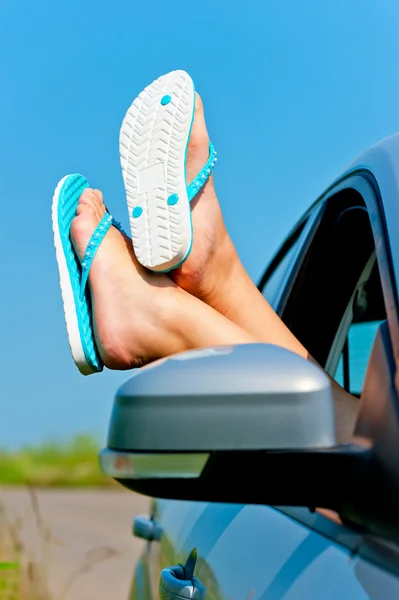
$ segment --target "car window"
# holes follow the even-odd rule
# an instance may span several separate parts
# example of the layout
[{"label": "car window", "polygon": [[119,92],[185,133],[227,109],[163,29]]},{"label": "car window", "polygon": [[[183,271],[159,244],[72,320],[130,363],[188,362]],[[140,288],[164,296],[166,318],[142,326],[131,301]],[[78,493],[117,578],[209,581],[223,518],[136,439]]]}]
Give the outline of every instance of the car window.
[{"label": "car window", "polygon": [[275,308],[280,293],[284,285],[284,283],[293,265],[297,250],[300,244],[301,238],[300,235],[291,246],[283,257],[270,276],[262,290],[263,295],[272,307]]},{"label": "car window", "polygon": [[280,316],[283,309],[285,298],[289,295],[291,286],[294,280],[303,256],[312,242],[313,236],[317,230],[326,206],[324,202],[318,202],[313,206],[298,224],[279,250],[266,269],[259,283],[258,288],[269,303],[277,312]]},{"label": "car window", "polygon": [[355,323],[350,326],[344,349],[341,354],[334,378],[341,386],[354,395],[360,396],[362,390],[368,363],[372,348],[378,328],[382,321],[378,320],[361,323]]},{"label": "car window", "polygon": [[313,358],[333,375],[336,371],[339,357],[342,351],[349,327],[353,323],[385,319],[378,268],[374,269],[372,276],[368,273],[366,279],[370,279],[369,294],[361,293],[366,284],[365,271],[375,251],[374,241],[369,216],[362,203],[362,197],[351,190],[345,190],[345,194],[338,194],[330,199],[317,231],[297,270],[281,315],[283,320],[296,337],[300,340]]},{"label": "car window", "polygon": [[263,294],[288,327],[307,349],[309,353],[329,374],[354,395],[360,396],[372,346],[378,326],[386,317],[379,272],[376,260],[374,240],[369,217],[362,195],[353,188],[348,188],[338,192],[319,205],[323,207],[311,228],[307,225],[295,231],[285,243],[267,270],[259,286]]},{"label": "car window", "polygon": [[[370,220],[362,197],[354,190],[348,189],[331,197],[309,245],[301,255],[301,262],[296,264],[288,285],[285,280],[281,285],[289,291],[282,290],[284,299],[280,315],[287,326],[306,348],[311,356],[352,393],[360,394],[374,337],[379,323],[386,319],[385,309]],[[289,269],[291,264],[289,255],[285,263]]]}]

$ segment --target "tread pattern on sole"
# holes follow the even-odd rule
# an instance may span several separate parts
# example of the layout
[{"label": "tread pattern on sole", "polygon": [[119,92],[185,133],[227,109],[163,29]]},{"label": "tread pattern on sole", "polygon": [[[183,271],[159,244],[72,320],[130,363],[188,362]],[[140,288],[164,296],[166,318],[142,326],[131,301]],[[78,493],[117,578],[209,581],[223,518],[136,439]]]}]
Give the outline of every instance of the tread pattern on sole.
[{"label": "tread pattern on sole", "polygon": [[[193,116],[194,98],[194,85],[189,75],[183,71],[175,71],[159,78],[141,92],[129,108],[122,124],[120,135],[120,151],[121,163],[126,192],[132,238],[136,256],[141,264],[153,270],[165,270],[179,264],[188,253],[192,240],[191,209],[188,201],[185,177],[185,155]],[[161,163],[164,174],[164,180],[158,178],[145,190],[140,190],[140,172],[157,164]],[[171,206],[167,202],[168,196],[178,194],[179,201]],[[139,206],[143,211],[137,219],[132,216],[132,210]],[[160,101],[164,95],[169,95],[172,100],[163,106]]]}]

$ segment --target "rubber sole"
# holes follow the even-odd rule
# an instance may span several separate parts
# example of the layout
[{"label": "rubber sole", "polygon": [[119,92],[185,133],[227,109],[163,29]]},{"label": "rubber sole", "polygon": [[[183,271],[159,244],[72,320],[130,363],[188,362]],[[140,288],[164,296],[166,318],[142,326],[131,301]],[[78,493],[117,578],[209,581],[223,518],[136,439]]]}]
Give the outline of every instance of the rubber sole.
[{"label": "rubber sole", "polygon": [[193,81],[185,71],[174,71],[159,78],[141,92],[129,108],[123,121],[120,133],[120,154],[123,177],[125,185],[131,232],[134,250],[138,261],[147,268],[156,271],[167,271],[175,268],[185,260],[191,250],[193,235],[191,219],[191,210],[187,195],[185,164],[187,148],[194,114],[195,94]]},{"label": "rubber sole", "polygon": [[88,185],[87,181],[80,175],[66,175],[58,184],[53,195],[52,208],[52,221],[54,237],[54,243],[59,273],[59,278],[68,339],[73,359],[80,372],[86,376],[102,370],[103,366],[96,349],[92,327],[90,300],[87,294],[81,299],[79,294],[81,273],[80,264],[73,249],[69,236],[70,224],[75,214],[76,207],[81,193]]}]

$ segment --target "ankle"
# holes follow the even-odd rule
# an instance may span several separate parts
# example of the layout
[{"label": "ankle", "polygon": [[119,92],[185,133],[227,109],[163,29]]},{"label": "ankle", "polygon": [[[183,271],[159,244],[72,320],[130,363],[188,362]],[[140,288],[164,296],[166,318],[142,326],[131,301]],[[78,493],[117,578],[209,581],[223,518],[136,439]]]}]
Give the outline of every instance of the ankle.
[{"label": "ankle", "polygon": [[229,318],[229,314],[233,313],[238,309],[234,290],[240,291],[252,283],[249,279],[231,240],[226,231],[226,235],[222,240],[218,242],[217,251],[217,257],[215,258],[211,276],[204,278],[203,284],[199,298],[218,312]]},{"label": "ankle", "polygon": [[[110,316],[108,310],[107,326],[100,328],[97,338],[97,343],[106,367],[113,370],[126,370],[139,367],[163,357],[186,349],[177,334],[176,327],[178,320],[178,312],[175,299],[168,289],[154,289],[154,294],[143,288],[136,297],[132,296],[128,305],[125,306],[124,312],[131,315],[127,321],[118,314]],[[95,313],[98,321],[105,322],[105,316],[97,309]],[[135,311],[131,312],[131,301],[135,306]]]},{"label": "ankle", "polygon": [[185,300],[188,294],[172,284],[161,288],[154,287],[153,293],[147,297],[147,301],[141,313],[137,318],[135,338],[137,342],[136,354],[140,355],[142,364],[176,353],[191,349],[191,341],[185,334],[186,329],[185,325],[187,309]]}]

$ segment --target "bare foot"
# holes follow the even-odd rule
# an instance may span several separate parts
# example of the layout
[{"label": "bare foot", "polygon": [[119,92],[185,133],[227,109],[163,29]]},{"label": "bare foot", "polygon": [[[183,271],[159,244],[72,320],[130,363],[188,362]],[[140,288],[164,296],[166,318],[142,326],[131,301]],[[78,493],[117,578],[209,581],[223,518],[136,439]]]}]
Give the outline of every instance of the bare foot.
[{"label": "bare foot", "polygon": [[[156,359],[193,348],[253,341],[250,336],[206,305],[181,289],[166,275],[151,272],[142,267],[135,258],[130,239],[124,236],[115,228],[111,226],[100,245],[90,268],[88,283],[91,291],[94,332],[98,349],[105,366],[111,369],[127,369],[137,367]],[[105,209],[101,192],[97,190],[86,189],[81,196],[71,228],[71,237],[76,252],[81,260],[94,231],[104,215]]]},{"label": "bare foot", "polygon": [[[90,269],[88,281],[92,297],[94,329],[96,341],[103,362],[108,368],[125,369],[136,367],[164,355],[166,347],[178,352],[181,349],[177,339],[169,328],[169,316],[174,304],[175,285],[166,277],[149,272],[139,265],[134,256],[130,240],[126,238],[115,228],[111,227],[99,247]],[[86,189],[81,196],[71,228],[71,237],[76,251],[81,261],[92,234],[104,215],[105,207],[100,190]]]},{"label": "bare foot", "polygon": [[[226,230],[221,211],[214,187],[212,174],[208,181],[192,202],[192,217],[194,233],[193,247],[189,257],[182,266],[170,272],[169,276],[183,289],[213,306],[212,298],[217,292],[220,297],[220,282],[231,269],[232,264],[239,259]],[[188,148],[187,159],[187,184],[191,182],[201,170],[209,158],[209,138],[206,126],[202,101],[197,93],[195,115]]]}]

